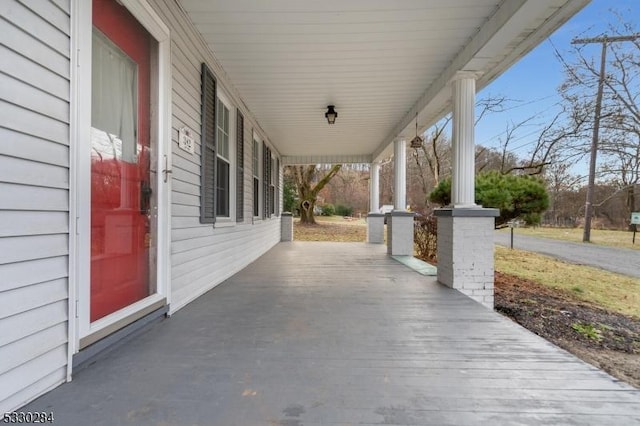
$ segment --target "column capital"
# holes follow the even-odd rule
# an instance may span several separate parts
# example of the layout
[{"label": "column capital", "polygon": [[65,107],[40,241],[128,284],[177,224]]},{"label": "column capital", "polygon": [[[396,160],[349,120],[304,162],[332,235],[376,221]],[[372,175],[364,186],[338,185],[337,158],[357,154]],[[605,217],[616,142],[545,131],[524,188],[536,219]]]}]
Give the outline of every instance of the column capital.
[{"label": "column capital", "polygon": [[456,72],[449,81],[450,84],[456,81],[467,79],[471,79],[476,80],[481,77],[483,73],[479,71],[472,71],[462,70]]}]

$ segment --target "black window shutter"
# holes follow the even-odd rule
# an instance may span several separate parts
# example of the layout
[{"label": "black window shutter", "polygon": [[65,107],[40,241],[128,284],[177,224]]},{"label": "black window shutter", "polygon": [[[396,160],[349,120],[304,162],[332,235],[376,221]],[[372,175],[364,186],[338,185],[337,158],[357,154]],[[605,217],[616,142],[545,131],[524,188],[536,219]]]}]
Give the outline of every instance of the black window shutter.
[{"label": "black window shutter", "polygon": [[201,76],[201,165],[200,223],[215,223],[216,201],[216,155],[216,81],[214,75],[205,63],[202,63]]},{"label": "black window shutter", "polygon": [[268,171],[268,185],[269,199],[269,203],[267,207],[268,211],[268,217],[272,217],[272,212],[273,192],[271,187],[272,181],[272,170],[271,151],[269,148],[268,151],[267,163]]},{"label": "black window shutter", "polygon": [[236,183],[236,221],[241,223],[244,219],[244,118],[239,109],[237,111],[236,151],[237,153],[237,163],[236,168],[237,172]]},{"label": "black window shutter", "polygon": [[275,215],[278,216],[280,215],[280,167],[279,158],[276,158],[276,163],[275,178],[276,182],[275,197]]},{"label": "black window shutter", "polygon": [[266,218],[270,217],[269,203],[270,199],[270,192],[269,187],[270,183],[269,174],[270,152],[269,148],[267,148],[266,143],[263,142],[263,218]]}]

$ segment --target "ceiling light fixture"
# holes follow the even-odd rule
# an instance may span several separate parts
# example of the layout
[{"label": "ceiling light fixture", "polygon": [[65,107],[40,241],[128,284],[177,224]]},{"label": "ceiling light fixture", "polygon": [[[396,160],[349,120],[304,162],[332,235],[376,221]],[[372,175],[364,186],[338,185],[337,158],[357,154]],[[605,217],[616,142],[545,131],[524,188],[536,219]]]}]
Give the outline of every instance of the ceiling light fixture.
[{"label": "ceiling light fixture", "polygon": [[416,121],[415,125],[416,129],[416,136],[411,140],[410,144],[411,148],[421,148],[424,141],[424,139],[420,136],[418,136],[418,115],[416,112]]},{"label": "ceiling light fixture", "polygon": [[325,114],[325,116],[328,122],[329,125],[334,124],[338,114],[335,110],[335,106],[333,105],[328,105],[327,107],[327,111]]}]

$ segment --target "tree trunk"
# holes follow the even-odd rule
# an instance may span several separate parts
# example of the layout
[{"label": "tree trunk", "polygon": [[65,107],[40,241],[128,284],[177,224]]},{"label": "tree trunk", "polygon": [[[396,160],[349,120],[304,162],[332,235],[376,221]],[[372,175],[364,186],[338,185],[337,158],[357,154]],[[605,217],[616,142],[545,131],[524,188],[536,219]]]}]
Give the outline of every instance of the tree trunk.
[{"label": "tree trunk", "polygon": [[[627,188],[627,195],[626,204],[629,211],[627,216],[627,220],[629,220],[631,213],[635,212],[635,186],[636,185],[632,184]],[[628,228],[629,231],[634,231],[635,227],[635,225],[630,224]]]},{"label": "tree trunk", "polygon": [[316,224],[314,213],[315,204],[315,200],[305,199],[300,204],[300,213],[301,223],[306,224]]}]

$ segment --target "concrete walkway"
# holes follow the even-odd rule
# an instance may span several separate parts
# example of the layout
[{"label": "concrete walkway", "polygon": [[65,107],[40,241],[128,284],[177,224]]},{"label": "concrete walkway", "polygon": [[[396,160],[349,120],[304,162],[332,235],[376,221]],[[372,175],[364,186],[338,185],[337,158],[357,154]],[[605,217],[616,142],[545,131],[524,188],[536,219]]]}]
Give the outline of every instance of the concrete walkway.
[{"label": "concrete walkway", "polygon": [[76,374],[74,379],[22,409],[30,411],[53,411],[58,425],[204,425],[237,426],[388,425],[539,425],[640,424],[640,391],[619,382],[483,306],[386,256],[384,246],[349,243],[297,243],[282,243],[240,273],[164,321],[155,324]]},{"label": "concrete walkway", "polygon": [[[585,243],[579,243],[521,235],[516,230],[514,234],[514,248],[543,254],[575,264],[592,266],[629,276],[640,278],[640,250],[627,249],[603,246]],[[495,231],[495,242],[500,245],[510,247],[510,233]]]}]

